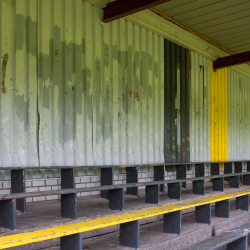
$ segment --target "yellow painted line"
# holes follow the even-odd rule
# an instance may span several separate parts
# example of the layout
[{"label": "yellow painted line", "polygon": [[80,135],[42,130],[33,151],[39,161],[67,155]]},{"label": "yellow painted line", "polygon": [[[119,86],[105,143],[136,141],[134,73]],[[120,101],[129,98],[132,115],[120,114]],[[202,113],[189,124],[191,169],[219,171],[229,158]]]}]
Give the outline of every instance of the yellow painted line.
[{"label": "yellow painted line", "polygon": [[227,69],[221,69],[214,72],[213,69],[213,63],[214,62],[210,61],[210,143],[211,157],[211,161],[228,161],[227,125],[228,127],[227,120],[228,119],[227,112]]},{"label": "yellow painted line", "polygon": [[215,196],[174,204],[143,210],[102,218],[89,221],[66,225],[58,227],[50,228],[33,232],[19,234],[7,236],[2,236],[0,239],[0,249],[3,249],[27,244],[56,238],[60,237],[79,233],[89,231],[96,229],[117,225],[119,224],[151,217],[185,209],[207,204],[229,199],[245,195],[250,194],[250,189],[247,190],[226,194]]}]

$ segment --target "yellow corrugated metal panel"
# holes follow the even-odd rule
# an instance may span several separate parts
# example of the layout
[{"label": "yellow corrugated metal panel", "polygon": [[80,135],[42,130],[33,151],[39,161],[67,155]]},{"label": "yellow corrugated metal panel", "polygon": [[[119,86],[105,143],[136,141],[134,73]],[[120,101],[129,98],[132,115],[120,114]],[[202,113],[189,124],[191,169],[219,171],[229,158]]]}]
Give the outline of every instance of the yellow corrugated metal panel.
[{"label": "yellow corrugated metal panel", "polygon": [[210,63],[210,131],[211,161],[228,161],[227,140],[227,69],[221,69],[214,72],[213,67],[212,60]]},{"label": "yellow corrugated metal panel", "polygon": [[201,199],[178,203],[154,208],[127,213],[122,214],[89,221],[66,225],[58,227],[50,228],[33,232],[25,233],[2,237],[0,239],[0,249],[23,245],[27,244],[56,238],[79,233],[84,232],[115,225],[151,217],[186,209],[189,208],[199,206],[233,198],[245,195],[250,194],[250,189],[245,190],[232,193],[209,197]]}]

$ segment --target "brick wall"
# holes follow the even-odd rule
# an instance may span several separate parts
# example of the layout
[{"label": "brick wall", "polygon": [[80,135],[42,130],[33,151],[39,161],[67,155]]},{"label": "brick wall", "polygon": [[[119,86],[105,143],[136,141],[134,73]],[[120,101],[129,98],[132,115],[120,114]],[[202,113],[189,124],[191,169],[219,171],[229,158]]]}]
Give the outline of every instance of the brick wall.
[{"label": "brick wall", "polygon": [[[25,174],[26,182],[26,191],[29,192],[56,190],[61,188],[60,170],[56,169],[57,170],[26,170]],[[100,169],[92,168],[87,169],[75,169],[75,182],[76,188],[100,186]],[[1,182],[0,180],[0,195],[5,194],[9,194],[11,185],[10,182],[10,171],[5,171],[1,170],[0,173]],[[153,177],[154,175],[153,170],[153,166],[149,167],[138,167],[138,176],[139,182],[148,182],[153,181]],[[114,168],[114,184],[126,184],[126,175],[125,168]],[[27,198],[27,202],[49,200],[59,199],[58,195],[53,195],[51,196],[43,196],[39,197]],[[165,171],[165,180],[172,180],[176,179],[175,167],[167,167],[167,171]],[[187,178],[191,178],[195,176],[195,170],[194,165],[189,165],[187,171]],[[99,191],[95,192],[89,192],[79,193],[78,196],[83,196],[94,195],[99,194]],[[210,164],[205,164],[205,175],[208,176],[210,175]],[[246,172],[246,162],[243,165],[243,172]],[[221,174],[224,174],[224,169],[221,169]],[[139,187],[139,189],[143,189],[146,187]]]}]

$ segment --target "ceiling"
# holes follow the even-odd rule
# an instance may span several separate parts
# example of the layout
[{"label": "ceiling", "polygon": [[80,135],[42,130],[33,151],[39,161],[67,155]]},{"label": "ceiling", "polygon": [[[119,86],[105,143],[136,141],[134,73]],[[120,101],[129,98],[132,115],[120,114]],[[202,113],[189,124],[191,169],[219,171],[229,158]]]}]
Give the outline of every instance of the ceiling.
[{"label": "ceiling", "polygon": [[157,9],[176,20],[210,39],[234,53],[242,53],[240,52],[250,51],[250,0],[174,0],[154,7]]}]

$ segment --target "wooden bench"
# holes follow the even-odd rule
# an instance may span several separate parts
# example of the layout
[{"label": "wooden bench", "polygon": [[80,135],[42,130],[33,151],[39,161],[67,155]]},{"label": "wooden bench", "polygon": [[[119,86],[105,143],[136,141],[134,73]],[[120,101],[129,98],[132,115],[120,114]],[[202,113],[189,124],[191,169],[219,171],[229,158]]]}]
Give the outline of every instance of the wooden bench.
[{"label": "wooden bench", "polygon": [[229,218],[230,204],[230,199],[236,198],[236,209],[247,211],[249,211],[249,199],[250,189],[242,191],[236,192],[190,201],[169,205],[161,206],[154,208],[137,211],[98,219],[46,229],[32,232],[0,237],[0,249],[3,249],[51,239],[60,237],[62,250],[67,249],[82,249],[82,232],[84,232],[115,225],[120,225],[120,245],[123,246],[138,248],[139,244],[140,231],[139,226],[139,220],[164,214],[163,229],[163,233],[181,234],[181,210],[189,208],[195,207],[195,223],[211,224],[211,204],[215,202],[215,217]]},{"label": "wooden bench", "polygon": [[250,232],[250,222],[239,227],[229,230],[226,232],[208,239],[191,246],[191,247],[186,248],[185,250],[191,250],[195,249],[204,250],[215,250],[220,248],[226,245],[228,250],[247,250],[248,235]]}]

